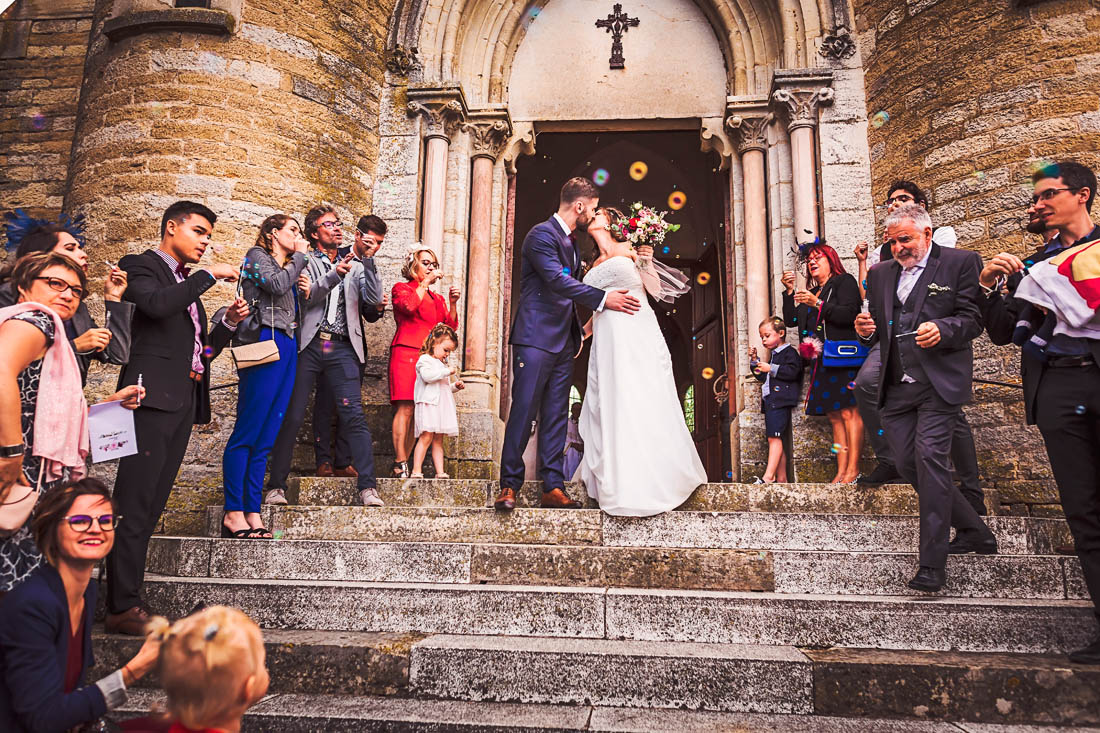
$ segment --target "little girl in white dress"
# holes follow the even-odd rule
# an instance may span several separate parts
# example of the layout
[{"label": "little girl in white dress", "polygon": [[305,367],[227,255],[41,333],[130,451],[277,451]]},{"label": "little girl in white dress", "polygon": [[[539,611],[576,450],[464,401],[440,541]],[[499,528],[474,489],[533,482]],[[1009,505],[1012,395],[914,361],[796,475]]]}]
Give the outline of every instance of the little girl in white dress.
[{"label": "little girl in white dress", "polygon": [[450,478],[444,471],[443,435],[458,435],[457,415],[453,392],[465,388],[461,380],[450,383],[450,376],[456,373],[456,368],[448,366],[447,360],[457,345],[457,333],[450,326],[440,323],[432,329],[421,348],[420,355],[415,365],[416,379],[414,386],[414,421],[417,438],[413,453],[413,465],[410,478],[423,478],[422,465],[430,445],[436,478]]}]

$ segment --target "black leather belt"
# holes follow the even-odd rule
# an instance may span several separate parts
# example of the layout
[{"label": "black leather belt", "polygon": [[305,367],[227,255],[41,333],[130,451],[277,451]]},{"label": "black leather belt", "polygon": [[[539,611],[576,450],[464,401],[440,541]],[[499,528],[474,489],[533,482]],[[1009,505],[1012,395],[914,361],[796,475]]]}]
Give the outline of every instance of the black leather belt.
[{"label": "black leather belt", "polygon": [[1047,362],[1047,367],[1062,368],[1084,367],[1093,365],[1097,362],[1091,354],[1083,354],[1081,355],[1057,356],[1050,357]]},{"label": "black leather belt", "polygon": [[318,334],[319,338],[323,341],[350,342],[349,336],[321,331]]}]

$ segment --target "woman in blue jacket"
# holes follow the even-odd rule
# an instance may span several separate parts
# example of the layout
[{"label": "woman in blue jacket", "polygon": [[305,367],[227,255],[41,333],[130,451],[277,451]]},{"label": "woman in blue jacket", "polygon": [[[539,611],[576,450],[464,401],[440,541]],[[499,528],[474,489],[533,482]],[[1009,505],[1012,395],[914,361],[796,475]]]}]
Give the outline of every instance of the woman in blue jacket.
[{"label": "woman in blue jacket", "polygon": [[86,671],[92,665],[91,630],[96,602],[96,587],[90,582],[93,568],[110,552],[114,542],[114,529],[121,518],[115,513],[108,489],[96,479],[85,479],[48,494],[39,503],[33,526],[37,545],[48,561],[0,601],[0,730],[10,733],[59,733],[98,719],[127,700],[126,689],[153,668],[158,658],[159,642],[148,639],[135,656],[118,670],[92,684],[82,685]]}]

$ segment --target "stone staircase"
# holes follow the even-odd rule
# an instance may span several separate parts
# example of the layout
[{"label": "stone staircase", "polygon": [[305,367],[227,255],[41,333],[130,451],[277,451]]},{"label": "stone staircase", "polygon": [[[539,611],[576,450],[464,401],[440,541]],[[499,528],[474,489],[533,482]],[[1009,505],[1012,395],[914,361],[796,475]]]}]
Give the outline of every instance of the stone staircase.
[{"label": "stone staircase", "polygon": [[[704,485],[679,510],[654,518],[609,517],[596,509],[538,510],[538,485],[524,485],[515,512],[499,516],[490,506],[498,486],[486,480],[381,480],[382,510],[356,506],[353,480],[301,478],[288,490],[291,506],[264,508],[276,542],[157,536],[151,544],[145,590],[152,609],[176,618],[200,602],[239,606],[265,629],[272,693],[245,718],[249,730],[524,731],[852,730],[915,731],[1000,730],[995,724],[1100,725],[1100,668],[1069,664],[1063,652],[1089,642],[1097,630],[1076,558],[1054,553],[1070,539],[1062,519],[990,516],[1001,555],[951,557],[948,588],[932,597],[905,588],[916,567],[915,496],[910,486]],[[98,634],[96,662],[105,670],[117,668],[139,641]],[[145,710],[158,695],[155,678],[131,700],[131,710]],[[212,537],[220,524],[221,507],[209,507],[207,521]]]}]

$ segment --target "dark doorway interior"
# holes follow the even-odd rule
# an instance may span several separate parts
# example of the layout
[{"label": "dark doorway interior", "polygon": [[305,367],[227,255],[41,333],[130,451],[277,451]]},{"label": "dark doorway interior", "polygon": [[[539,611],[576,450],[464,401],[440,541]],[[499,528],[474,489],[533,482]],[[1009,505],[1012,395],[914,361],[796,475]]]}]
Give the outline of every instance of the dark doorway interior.
[{"label": "dark doorway interior", "polygon": [[[730,467],[727,407],[714,399],[713,380],[726,372],[726,326],[723,320],[726,294],[724,210],[728,176],[719,170],[714,155],[700,151],[698,132],[638,132],[634,133],[540,133],[537,139],[537,155],[518,160],[512,284],[519,284],[521,242],[529,229],[555,212],[561,185],[572,176],[586,176],[601,185],[601,203],[627,211],[635,200],[669,212],[668,221],[682,225],[679,231],[670,234],[656,255],[662,262],[681,269],[692,278],[693,290],[670,305],[657,303],[655,310],[671,354],[677,386],[686,419],[711,482],[726,480]],[[575,365],[574,386],[581,397],[586,389],[588,352],[587,344]],[[594,260],[594,244],[584,236],[578,241],[586,263]],[[514,286],[511,302],[510,324],[519,297]],[[675,196],[684,204],[677,209],[669,197]]]}]

